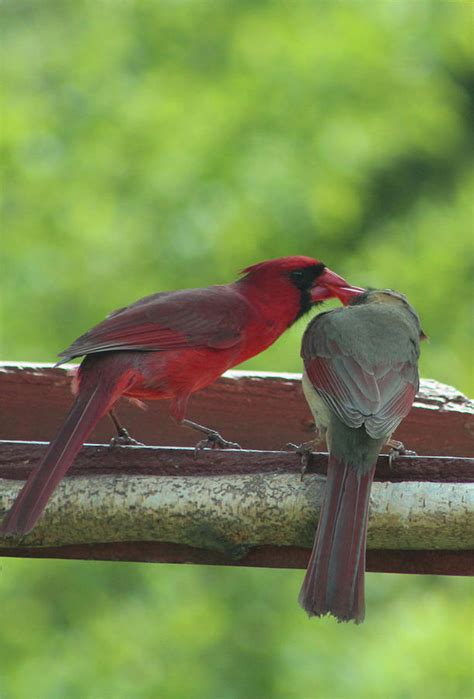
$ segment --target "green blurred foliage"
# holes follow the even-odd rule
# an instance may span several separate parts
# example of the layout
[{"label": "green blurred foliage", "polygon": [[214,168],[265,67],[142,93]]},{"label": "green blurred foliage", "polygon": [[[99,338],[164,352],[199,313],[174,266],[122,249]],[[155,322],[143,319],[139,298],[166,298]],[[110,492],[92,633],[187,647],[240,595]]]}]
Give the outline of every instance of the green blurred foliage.
[{"label": "green blurred foliage", "polygon": [[[472,393],[474,386],[471,361],[474,252],[472,224],[472,126],[474,75],[470,2],[390,0],[374,2],[183,0],[24,0],[2,0],[1,11],[2,126],[1,131],[2,192],[1,297],[3,359],[48,360],[109,311],[152,291],[230,281],[239,269],[262,258],[305,253],[319,258],[357,284],[399,288],[415,303],[431,341],[423,347],[422,373]],[[331,620],[307,621],[295,602],[302,572],[234,570],[185,567],[4,560],[0,575],[0,699],[144,697],[207,699],[465,698],[474,694],[471,669],[472,591],[466,580],[368,575],[368,619],[362,627],[338,625]],[[248,363],[251,368],[300,371],[298,344],[304,324],[300,323],[266,353]]]}]

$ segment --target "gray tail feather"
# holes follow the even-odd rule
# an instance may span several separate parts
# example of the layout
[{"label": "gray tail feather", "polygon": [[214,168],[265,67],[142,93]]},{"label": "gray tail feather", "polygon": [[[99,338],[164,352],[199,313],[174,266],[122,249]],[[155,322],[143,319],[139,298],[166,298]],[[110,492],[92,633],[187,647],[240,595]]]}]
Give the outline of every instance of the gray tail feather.
[{"label": "gray tail feather", "polygon": [[364,588],[365,556],[368,512],[371,486],[375,470],[375,463],[368,471],[365,467],[362,472],[355,467],[347,464],[330,455],[325,496],[315,540],[304,581],[299,596],[299,602],[310,616],[322,616],[329,613],[341,621],[353,620],[357,623],[362,623],[365,615]]}]

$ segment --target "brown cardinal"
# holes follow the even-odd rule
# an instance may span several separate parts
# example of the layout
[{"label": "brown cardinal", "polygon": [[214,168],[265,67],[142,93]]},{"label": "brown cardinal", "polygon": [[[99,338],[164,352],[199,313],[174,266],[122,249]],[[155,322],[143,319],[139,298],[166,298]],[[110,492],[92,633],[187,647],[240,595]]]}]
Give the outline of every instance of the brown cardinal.
[{"label": "brown cardinal", "polygon": [[[265,261],[247,268],[240,279],[228,285],[153,294],[112,313],[101,323],[79,338],[66,350],[60,354],[65,362],[75,357],[86,355],[78,371],[74,387],[76,395],[75,401],[64,422],[39,465],[35,467],[2,524],[0,534],[24,534],[31,530],[43,511],[51,494],[68,469],[85,440],[101,417],[110,411],[121,396],[143,399],[171,399],[170,411],[175,420],[201,430],[223,446],[229,445],[214,431],[184,420],[188,399],[192,393],[212,383],[226,370],[263,351],[314,304],[331,297],[337,297],[344,303],[363,290],[351,286],[321,262],[303,255]],[[118,426],[126,437],[127,432]]]},{"label": "brown cardinal", "polygon": [[370,491],[379,452],[402,420],[409,412],[419,385],[418,365],[419,341],[423,336],[418,316],[403,295],[391,290],[370,290],[351,299],[349,306],[318,315],[308,326],[303,337],[301,354],[304,362],[303,389],[319,430],[327,439],[329,461],[325,493],[314,545],[299,598],[300,603],[310,616],[320,616],[330,613],[341,621],[363,622],[364,616],[364,582],[366,537]]}]

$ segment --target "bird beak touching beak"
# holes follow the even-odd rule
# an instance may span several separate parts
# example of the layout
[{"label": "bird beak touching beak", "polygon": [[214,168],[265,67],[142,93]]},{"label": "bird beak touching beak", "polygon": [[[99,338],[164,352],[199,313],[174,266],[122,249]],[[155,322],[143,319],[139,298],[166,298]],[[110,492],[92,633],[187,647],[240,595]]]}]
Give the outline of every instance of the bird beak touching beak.
[{"label": "bird beak touching beak", "polygon": [[341,301],[343,305],[347,305],[353,297],[364,293],[365,289],[348,284],[348,282],[328,268],[325,268],[322,274],[315,280],[315,284],[311,290],[311,298],[313,302],[323,301],[332,298],[336,297]]}]

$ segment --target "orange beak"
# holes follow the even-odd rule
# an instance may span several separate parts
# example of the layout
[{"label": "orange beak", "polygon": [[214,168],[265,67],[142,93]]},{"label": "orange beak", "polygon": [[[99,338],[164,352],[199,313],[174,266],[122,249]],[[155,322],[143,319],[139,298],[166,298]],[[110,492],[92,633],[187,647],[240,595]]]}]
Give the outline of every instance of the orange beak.
[{"label": "orange beak", "polygon": [[345,279],[338,275],[327,267],[322,274],[315,280],[315,284],[311,290],[311,298],[313,302],[323,301],[335,297],[339,299],[343,305],[347,305],[352,298],[365,292],[363,288],[350,285]]}]

